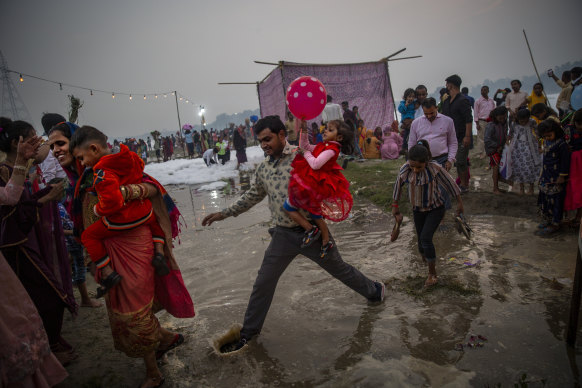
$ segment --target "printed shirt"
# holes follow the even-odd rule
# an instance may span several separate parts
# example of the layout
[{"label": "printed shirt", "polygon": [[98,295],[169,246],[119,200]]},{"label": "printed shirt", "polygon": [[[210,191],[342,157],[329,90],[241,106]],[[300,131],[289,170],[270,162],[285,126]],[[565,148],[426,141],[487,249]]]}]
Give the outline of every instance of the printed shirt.
[{"label": "printed shirt", "polygon": [[441,185],[452,197],[460,196],[460,189],[454,180],[448,172],[436,162],[432,161],[427,164],[425,169],[418,174],[413,171],[408,162],[401,167],[399,174],[394,185],[393,194],[393,198],[396,202],[400,199],[402,188],[407,182],[409,185],[409,199],[414,211],[429,211],[444,205],[444,199],[440,190]]},{"label": "printed shirt", "polygon": [[[234,203],[227,208],[222,210],[221,213],[226,216],[236,216],[248,210],[268,196],[268,204],[271,215],[271,221],[274,225],[286,227],[297,227],[298,225],[287,216],[283,209],[284,202],[288,196],[288,186],[290,175],[292,169],[291,164],[295,156],[297,148],[286,143],[281,156],[278,160],[268,156],[257,168],[255,174],[255,181],[251,188],[246,192]],[[308,213],[301,209],[298,209],[304,216],[309,219]]]}]

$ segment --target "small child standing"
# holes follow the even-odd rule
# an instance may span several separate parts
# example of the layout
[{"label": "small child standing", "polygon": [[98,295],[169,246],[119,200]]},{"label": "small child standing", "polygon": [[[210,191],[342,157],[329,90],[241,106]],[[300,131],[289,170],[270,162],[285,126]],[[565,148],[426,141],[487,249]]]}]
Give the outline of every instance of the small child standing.
[{"label": "small child standing", "polygon": [[415,92],[413,88],[409,88],[405,90],[403,98],[398,107],[398,110],[401,114],[401,123],[403,123],[405,119],[410,119],[414,120],[415,112],[415,105],[414,101],[415,97]]},{"label": "small child standing", "polygon": [[539,150],[537,137],[534,133],[536,122],[530,118],[530,113],[528,109],[522,109],[517,112],[516,120],[512,123],[508,138],[512,143],[511,163],[512,167],[512,182],[520,184],[520,194],[525,194],[524,185],[529,183],[529,189],[528,194],[533,194],[534,190],[534,184],[539,178],[541,166],[541,158]]},{"label": "small child standing", "polygon": [[[288,187],[288,197],[284,203],[283,208],[290,218],[306,230],[301,247],[308,247],[321,236],[322,242],[320,257],[324,258],[332,247],[333,243],[330,239],[328,228],[323,218],[336,222],[344,220],[352,209],[353,201],[349,188],[349,183],[341,172],[342,168],[336,163],[340,151],[349,156],[353,150],[353,131],[348,124],[338,120],[332,120],[327,123],[327,127],[323,134],[323,142],[316,145],[309,144],[303,122],[299,145],[298,153],[291,165],[292,169]],[[316,226],[312,225],[298,210],[299,208],[308,211]]]},{"label": "small child standing", "polygon": [[541,176],[539,180],[539,186],[538,205],[544,221],[538,226],[538,230],[535,234],[539,236],[543,236],[552,234],[558,231],[563,217],[564,203],[566,191],[566,179],[569,173],[570,159],[570,154],[564,136],[564,132],[558,121],[551,118],[543,121],[538,125],[537,130],[538,135],[544,139],[543,148],[543,164]]},{"label": "small child standing", "polygon": [[485,152],[490,157],[490,166],[492,170],[493,190],[494,194],[500,194],[501,192],[498,185],[499,180],[504,181],[500,176],[499,169],[502,151],[506,141],[507,127],[507,116],[508,110],[504,106],[500,106],[491,111],[490,116],[491,120],[487,125],[485,130],[484,141]]},{"label": "small child standing", "polygon": [[95,214],[101,217],[99,221],[95,222],[82,233],[81,240],[92,260],[101,271],[101,282],[102,287],[98,289],[97,298],[103,296],[113,287],[121,281],[121,276],[111,268],[109,255],[104,245],[103,240],[114,236],[118,233],[135,228],[141,225],[148,225],[152,232],[155,249],[155,254],[152,261],[156,274],[163,276],[170,272],[163,254],[163,248],[165,241],[165,234],[157,222],[150,200],[146,200],[125,202],[120,186],[133,184],[137,189],[148,190],[138,184],[143,182],[143,174],[144,164],[142,159],[123,144],[120,144],[120,152],[113,154],[107,145],[107,136],[95,128],[88,126],[83,126],[74,133],[71,140],[70,148],[74,157],[81,161],[83,165],[93,168],[94,177],[93,186],[99,199],[98,203],[94,208]]},{"label": "small child standing", "polygon": [[452,197],[457,197],[457,215],[459,216],[464,212],[459,187],[449,173],[436,162],[432,160],[429,145],[426,140],[421,140],[409,149],[408,160],[401,168],[393,188],[393,196],[392,213],[398,223],[402,222],[402,216],[399,210],[398,202],[402,193],[402,186],[408,182],[409,199],[413,209],[413,217],[418,239],[418,248],[423,260],[428,264],[429,274],[425,283],[426,287],[434,285],[438,282],[436,270],[436,253],[432,238],[445,214],[445,199],[443,195],[443,188]]},{"label": "small child standing", "polygon": [[577,210],[575,217],[572,223],[573,226],[579,226],[582,215],[582,109],[575,111],[572,120],[569,141],[569,147],[571,152],[569,177],[566,189],[565,205],[564,210]]}]

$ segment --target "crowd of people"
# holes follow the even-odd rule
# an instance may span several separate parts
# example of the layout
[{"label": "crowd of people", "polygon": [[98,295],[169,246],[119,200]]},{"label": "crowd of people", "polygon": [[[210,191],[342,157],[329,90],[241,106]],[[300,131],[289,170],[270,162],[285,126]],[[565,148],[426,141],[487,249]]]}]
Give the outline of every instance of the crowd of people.
[{"label": "crowd of people", "polygon": [[[73,295],[73,285],[78,286],[81,296],[81,306],[100,307],[102,303],[88,296],[85,281],[87,267],[101,283],[100,294],[107,294],[106,303],[115,347],[131,357],[143,358],[147,370],[143,386],[159,386],[164,380],[156,362],[166,352],[184,342],[182,335],[162,328],[154,314],[162,308],[175,317],[194,317],[193,302],[183,283],[180,271],[172,252],[172,241],[180,231],[179,211],[161,184],[143,172],[144,161],[124,144],[120,144],[118,152],[112,151],[103,134],[95,128],[87,126],[79,127],[58,114],[45,114],[42,119],[44,133],[48,140],[41,143],[32,124],[0,117],[0,148],[7,156],[0,166],[0,212],[3,218],[0,233],[0,261],[3,293],[14,297],[1,299],[0,308],[3,353],[0,371],[1,386],[53,386],[68,376],[63,368],[79,356],[73,347],[61,334],[65,308],[75,316],[79,307]],[[96,228],[111,237],[104,240],[89,233]]]},{"label": "crowd of people", "polygon": [[[348,216],[353,203],[348,184],[337,162],[339,156],[361,158],[404,159],[394,185],[392,211],[398,227],[403,220],[398,206],[405,183],[408,187],[419,251],[429,270],[426,287],[438,283],[433,236],[453,198],[457,201],[456,216],[463,223],[463,194],[469,191],[469,149],[476,148],[476,158],[489,158],[494,193],[502,193],[498,182],[508,182],[523,194],[533,194],[535,185],[539,188],[538,203],[543,219],[535,233],[544,236],[556,233],[564,222],[564,211],[575,211],[570,223],[579,226],[582,211],[582,110],[574,110],[570,104],[571,92],[582,83],[581,68],[574,68],[560,79],[548,74],[564,87],[555,112],[549,105],[541,84],[534,85],[531,94],[521,91],[520,80],[511,81],[511,91],[497,90],[492,99],[485,84],[478,99],[471,98],[458,75],[449,76],[440,100],[430,97],[424,84],[406,90],[398,107],[401,119],[384,128],[367,129],[356,105],[350,109],[348,100],[336,105],[328,95],[321,124],[300,122],[289,113],[285,123],[276,115],[219,131],[184,127],[184,137],[153,132],[148,140],[127,139],[109,144],[102,131],[87,125],[80,127],[58,114],[44,114],[42,121],[46,141],[42,141],[31,124],[0,117],[0,148],[7,156],[0,166],[0,286],[7,297],[0,300],[0,342],[7,357],[1,358],[0,379],[5,386],[29,381],[32,386],[54,386],[67,376],[63,367],[79,356],[61,334],[65,309],[75,316],[79,307],[73,295],[73,286],[79,289],[82,307],[101,308],[100,296],[105,298],[115,348],[132,357],[143,358],[146,372],[141,387],[157,387],[165,382],[156,360],[185,341],[182,334],[162,328],[154,313],[163,308],[177,318],[194,317],[194,308],[172,251],[172,241],[180,233],[180,212],[162,185],[143,171],[151,150],[158,161],[172,159],[174,148],[185,147],[188,158],[201,157],[208,166],[229,161],[231,147],[235,149],[238,165],[245,163],[247,139],[255,137],[267,158],[257,166],[255,181],[241,198],[223,210],[204,217],[203,226],[243,213],[267,197],[274,227],[269,230],[272,238],[255,282],[239,336],[219,349],[225,353],[239,350],[261,331],[279,278],[296,255],[303,254],[372,303],[384,300],[385,284],[370,279],[343,259],[324,220],[341,221]],[[86,285],[87,268],[100,284],[96,299],[89,296]],[[473,122],[478,134],[473,145]],[[449,173],[456,166],[456,181]],[[16,306],[10,302],[16,298],[22,302]]]}]

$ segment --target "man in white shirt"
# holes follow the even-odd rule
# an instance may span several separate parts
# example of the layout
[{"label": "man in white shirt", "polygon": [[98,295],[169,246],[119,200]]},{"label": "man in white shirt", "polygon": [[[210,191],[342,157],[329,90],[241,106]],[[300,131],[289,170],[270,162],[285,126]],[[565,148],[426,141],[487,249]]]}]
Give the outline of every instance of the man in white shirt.
[{"label": "man in white shirt", "polygon": [[481,96],[475,101],[474,108],[474,119],[478,133],[476,149],[480,152],[480,157],[482,160],[485,156],[484,143],[484,136],[485,128],[487,124],[487,119],[490,113],[497,106],[494,100],[488,97],[489,87],[485,85],[481,89]]},{"label": "man in white shirt", "polygon": [[205,163],[209,168],[211,164],[217,164],[218,160],[217,162],[218,147],[214,147],[206,150],[203,155],[203,159]]},{"label": "man in white shirt", "polygon": [[332,103],[332,96],[327,95],[327,102],[321,115],[322,117],[322,122],[326,123],[332,120],[343,120],[343,115],[342,110],[339,104]]},{"label": "man in white shirt", "polygon": [[422,106],[423,103],[427,96],[428,95],[426,86],[425,86],[421,84],[416,87],[415,92],[415,99],[416,97],[415,105],[416,109],[415,110],[415,114],[414,119],[424,116],[424,112]]},{"label": "man in white shirt", "polygon": [[510,120],[513,121],[518,110],[522,107],[527,107],[527,99],[528,95],[526,92],[520,91],[522,85],[519,80],[512,80],[511,83],[512,92],[508,93],[505,100],[505,107],[509,110]]}]

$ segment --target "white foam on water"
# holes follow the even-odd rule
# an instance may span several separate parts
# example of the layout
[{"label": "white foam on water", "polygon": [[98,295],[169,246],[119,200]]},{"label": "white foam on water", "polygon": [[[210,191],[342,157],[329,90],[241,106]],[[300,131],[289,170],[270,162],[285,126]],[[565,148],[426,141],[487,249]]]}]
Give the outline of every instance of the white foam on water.
[{"label": "white foam on water", "polygon": [[[217,184],[224,179],[233,178],[238,176],[236,156],[236,152],[232,149],[231,154],[231,160],[224,165],[219,164],[207,167],[202,158],[190,159],[178,159],[160,163],[152,163],[147,165],[144,170],[148,174],[152,176],[164,185],[175,184],[194,184],[209,183],[213,182]],[[248,162],[242,165],[243,170],[250,169],[265,159],[264,153],[259,146],[253,146],[246,149]],[[207,190],[212,190],[218,188],[218,186]]]}]

